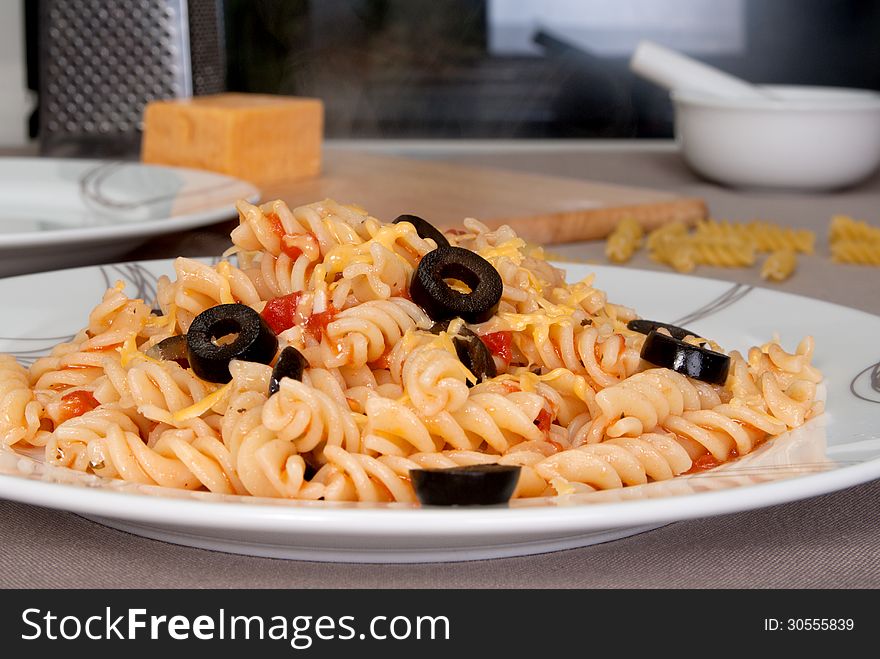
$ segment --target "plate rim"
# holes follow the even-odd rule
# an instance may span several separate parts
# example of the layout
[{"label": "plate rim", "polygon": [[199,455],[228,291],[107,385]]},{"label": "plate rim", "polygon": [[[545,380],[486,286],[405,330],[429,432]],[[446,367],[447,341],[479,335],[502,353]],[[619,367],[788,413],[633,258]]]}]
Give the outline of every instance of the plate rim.
[{"label": "plate rim", "polygon": [[[234,199],[228,207],[219,205],[210,209],[173,216],[90,227],[68,228],[46,231],[0,233],[0,250],[16,248],[41,247],[90,241],[101,243],[135,237],[144,237],[193,228],[221,221],[228,215],[231,220],[234,215]],[[0,158],[0,167],[20,163],[28,163],[47,167],[58,163],[99,166],[118,162],[130,166],[195,174],[215,179],[217,185],[240,185],[245,195],[236,195],[235,199],[245,199],[251,203],[257,203],[264,192],[252,182],[216,172],[191,168],[144,163],[136,161],[101,159],[25,157],[6,156]]]}]

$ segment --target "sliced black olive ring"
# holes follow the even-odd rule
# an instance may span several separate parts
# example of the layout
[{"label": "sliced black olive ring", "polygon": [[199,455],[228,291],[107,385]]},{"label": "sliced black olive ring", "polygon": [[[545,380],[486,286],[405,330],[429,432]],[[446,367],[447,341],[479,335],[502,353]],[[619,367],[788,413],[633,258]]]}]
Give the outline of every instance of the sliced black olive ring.
[{"label": "sliced black olive ring", "polygon": [[[236,303],[218,305],[202,312],[194,319],[186,335],[187,354],[191,368],[201,378],[210,382],[225,383],[231,380],[229,362],[234,359],[269,364],[275,356],[278,345],[277,337],[258,313],[246,305]],[[220,345],[217,340],[234,333],[238,335],[230,342]]]},{"label": "sliced black olive ring", "polygon": [[662,328],[667,330],[671,336],[682,341],[688,336],[700,336],[690,330],[671,324],[658,321],[643,319],[635,319],[627,323],[627,328],[636,332],[647,335],[656,330]]},{"label": "sliced black olive ring", "polygon": [[673,370],[686,376],[712,384],[724,384],[728,375],[730,364],[730,358],[723,354],[701,347],[689,344],[676,338],[652,330],[643,344],[641,354],[642,359],[656,366]]},{"label": "sliced black olive ring", "polygon": [[171,361],[177,362],[183,366],[188,366],[187,341],[185,335],[178,335],[169,337],[161,341],[147,350],[145,355],[153,359]]},{"label": "sliced black olive ring", "polygon": [[409,472],[417,497],[423,505],[442,506],[465,505],[497,505],[507,503],[515,491],[520,476],[521,466],[488,464],[438,469],[414,469]]},{"label": "sliced black olive ring", "polygon": [[395,224],[402,222],[407,222],[413,225],[418,235],[423,239],[430,239],[434,241],[438,247],[448,247],[449,243],[447,239],[441,231],[425,220],[417,216],[408,214],[404,214],[397,217],[392,223]]},{"label": "sliced black olive ring", "polygon": [[[494,313],[500,300],[503,286],[501,277],[491,263],[474,252],[463,248],[447,246],[435,249],[422,258],[411,281],[410,292],[413,301],[424,309],[433,320],[438,321],[459,317],[469,323],[479,323],[489,319]],[[469,293],[455,291],[445,279],[457,279],[471,288]]]},{"label": "sliced black olive ring", "polygon": [[[463,325],[452,339],[459,359],[477,378],[478,382],[495,377],[498,373],[492,354],[477,334]],[[436,323],[429,329],[431,333],[438,334],[442,331],[448,331],[449,320]],[[467,386],[472,386],[469,381]]]},{"label": "sliced black olive ring", "polygon": [[296,349],[291,346],[283,348],[272,371],[267,395],[271,396],[279,391],[280,387],[280,383],[283,378],[291,378],[298,381],[302,381],[303,370],[308,367],[308,362],[304,356]]}]

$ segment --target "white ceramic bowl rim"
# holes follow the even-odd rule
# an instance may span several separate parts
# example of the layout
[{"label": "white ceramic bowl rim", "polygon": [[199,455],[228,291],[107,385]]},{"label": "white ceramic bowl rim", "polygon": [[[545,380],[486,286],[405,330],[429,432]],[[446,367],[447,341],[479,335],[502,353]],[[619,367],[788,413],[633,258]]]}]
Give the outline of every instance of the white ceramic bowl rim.
[{"label": "white ceramic bowl rim", "polygon": [[727,99],[711,96],[692,90],[675,90],[670,93],[672,100],[677,104],[726,110],[755,110],[779,112],[875,111],[880,110],[880,93],[872,90],[836,87],[761,85],[760,88],[773,92],[779,98],[757,99]]}]

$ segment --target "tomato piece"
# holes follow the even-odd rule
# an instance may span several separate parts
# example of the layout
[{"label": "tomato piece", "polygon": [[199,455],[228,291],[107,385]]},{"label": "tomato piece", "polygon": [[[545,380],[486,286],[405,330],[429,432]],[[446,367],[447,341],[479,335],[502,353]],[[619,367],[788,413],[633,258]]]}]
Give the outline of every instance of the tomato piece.
[{"label": "tomato piece", "polygon": [[62,396],[60,406],[60,413],[57,423],[60,424],[72,418],[78,417],[85,413],[94,409],[100,404],[94,397],[92,393],[87,391],[78,390],[66,394]]},{"label": "tomato piece", "polygon": [[722,462],[715,458],[710,452],[693,461],[691,469],[684,473],[688,474],[697,473],[711,469],[719,466]]},{"label": "tomato piece", "polygon": [[299,300],[302,294],[297,292],[291,294],[274,298],[267,303],[262,313],[263,318],[272,330],[277,334],[292,327],[295,323],[295,315]]},{"label": "tomato piece", "polygon": [[542,408],[534,422],[540,431],[546,434],[549,433],[552,420],[552,415],[546,408]]},{"label": "tomato piece", "polygon": [[331,303],[329,303],[325,311],[312,314],[306,322],[306,331],[310,333],[317,341],[321,340],[322,333],[326,331],[327,325],[332,322],[337,312]]},{"label": "tomato piece", "polygon": [[492,354],[497,356],[509,365],[512,359],[512,332],[508,331],[501,331],[481,335],[480,338]]},{"label": "tomato piece", "polygon": [[393,349],[389,348],[376,360],[370,363],[370,367],[373,369],[388,369],[390,366],[390,356]]},{"label": "tomato piece", "polygon": [[287,245],[282,238],[281,245],[281,251],[289,257],[294,261],[303,253],[300,248],[292,245]]}]

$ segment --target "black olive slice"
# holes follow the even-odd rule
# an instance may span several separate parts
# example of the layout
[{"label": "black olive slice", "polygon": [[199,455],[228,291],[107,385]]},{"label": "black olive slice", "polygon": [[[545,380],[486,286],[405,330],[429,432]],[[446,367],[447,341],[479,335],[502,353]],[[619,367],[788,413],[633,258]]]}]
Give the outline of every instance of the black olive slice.
[{"label": "black olive slice", "polygon": [[646,335],[655,330],[662,328],[667,330],[671,336],[677,339],[682,340],[689,336],[700,336],[690,330],[666,323],[644,319],[635,319],[627,323],[627,328],[633,331]]},{"label": "black olive slice", "polygon": [[289,346],[283,349],[273,369],[270,380],[268,391],[269,397],[280,390],[280,381],[284,378],[291,378],[295,380],[301,381],[304,369],[308,367],[308,361],[296,348]]},{"label": "black olive slice", "polygon": [[187,343],[185,334],[166,338],[150,348],[145,353],[147,357],[159,360],[173,361],[185,367],[189,367],[187,351]]},{"label": "black olive slice", "polygon": [[[496,269],[485,259],[470,250],[450,246],[436,248],[422,258],[413,276],[410,287],[411,298],[435,321],[459,317],[469,323],[479,323],[489,319],[494,313],[500,300],[503,286],[501,278]],[[457,279],[471,288],[469,294],[454,290],[444,279]]]},{"label": "black olive slice", "polygon": [[423,239],[430,239],[434,241],[438,247],[448,247],[449,243],[447,239],[441,231],[425,220],[417,216],[408,214],[404,214],[397,217],[392,223],[395,224],[402,222],[407,222],[413,225],[418,235]]},{"label": "black olive slice", "polygon": [[[495,377],[498,371],[491,353],[479,336],[468,328],[462,325],[457,334],[452,337],[458,358],[477,378],[478,382]],[[434,334],[438,334],[442,331],[447,331],[450,321],[446,320],[434,324],[429,331]],[[474,386],[469,381],[468,386]]]},{"label": "black olive slice", "polygon": [[642,359],[656,366],[670,369],[692,378],[713,384],[725,384],[730,365],[730,358],[723,354],[697,346],[689,344],[670,336],[652,330],[643,344],[641,354]]},{"label": "black olive slice", "polygon": [[497,505],[507,503],[515,491],[520,476],[521,466],[488,464],[438,469],[414,469],[409,472],[416,495],[423,505],[441,506],[464,505]]},{"label": "black olive slice", "polygon": [[[275,356],[278,345],[277,337],[257,312],[246,305],[236,303],[214,306],[200,313],[193,321],[186,336],[187,354],[191,368],[201,378],[210,382],[225,383],[231,380],[229,362],[233,359],[269,364]],[[231,342],[220,345],[217,340],[232,334],[238,334]]]}]

